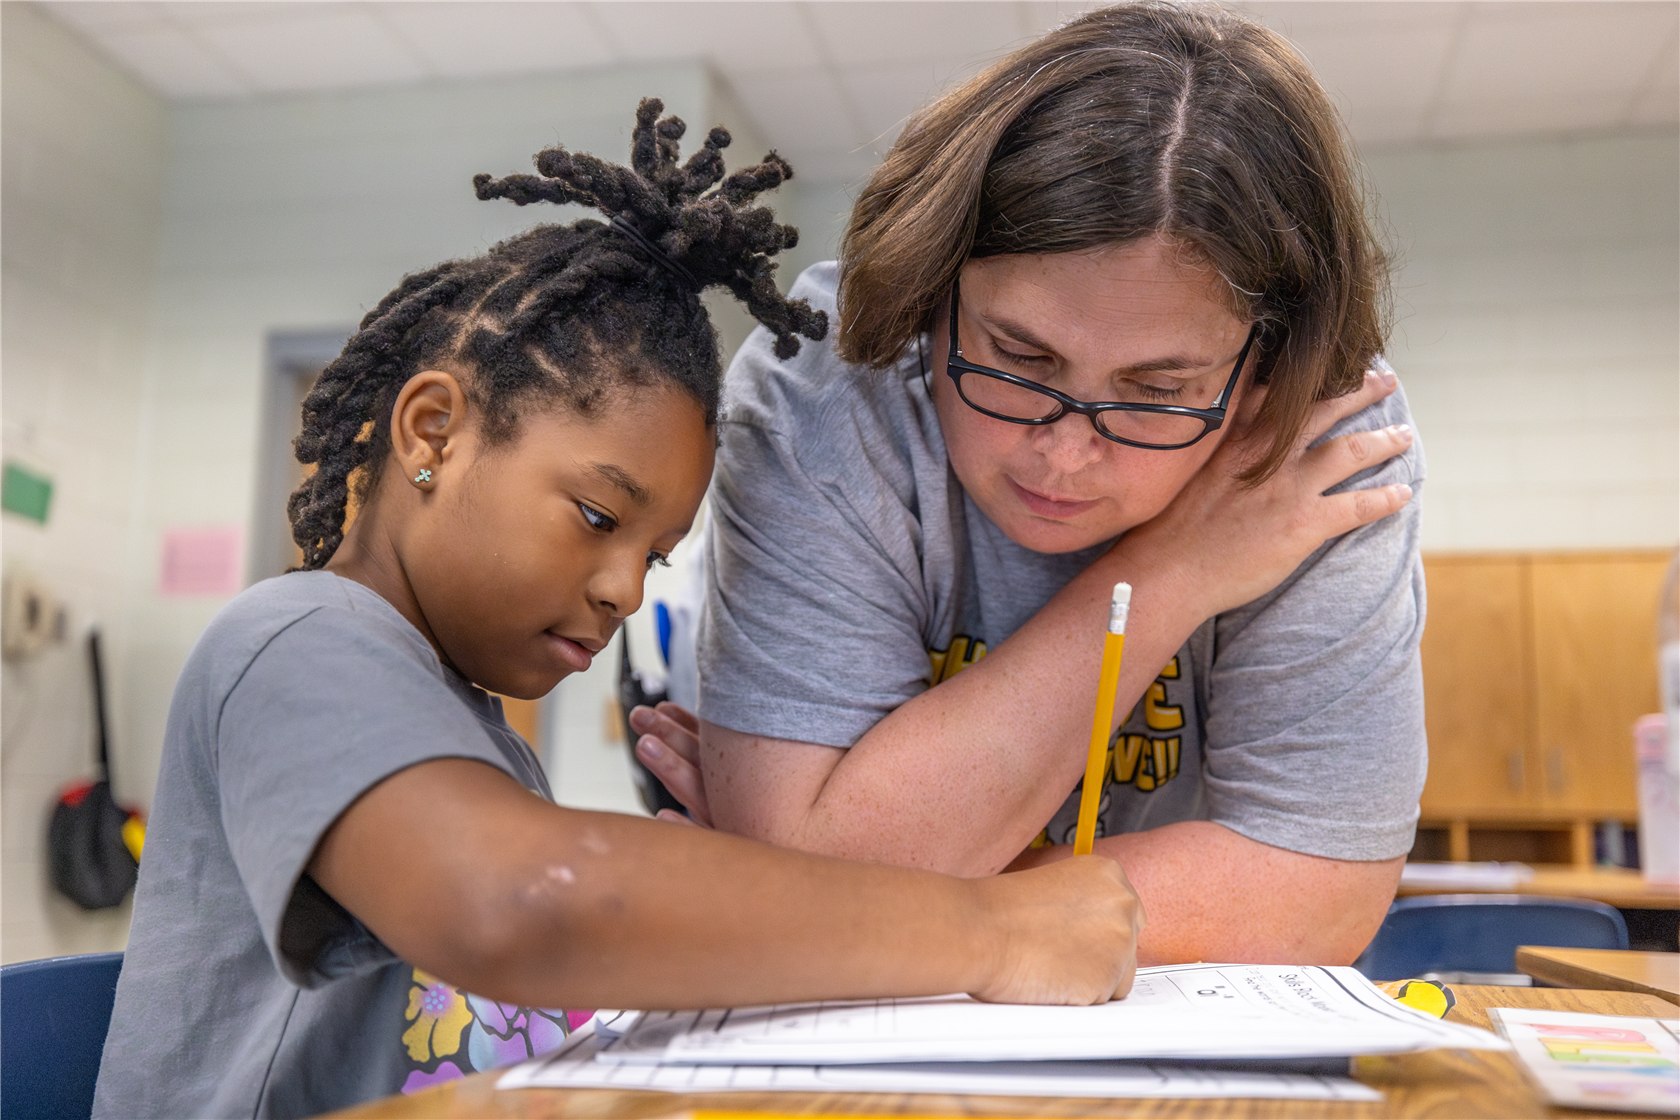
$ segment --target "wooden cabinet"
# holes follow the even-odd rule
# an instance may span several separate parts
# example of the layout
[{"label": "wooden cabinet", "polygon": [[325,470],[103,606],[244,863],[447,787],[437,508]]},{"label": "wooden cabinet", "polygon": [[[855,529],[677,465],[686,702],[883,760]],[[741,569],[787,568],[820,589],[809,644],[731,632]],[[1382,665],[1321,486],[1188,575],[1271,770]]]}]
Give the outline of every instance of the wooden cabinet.
[{"label": "wooden cabinet", "polygon": [[1655,630],[1658,598],[1669,555],[1665,552],[1558,554],[1438,555],[1425,557],[1429,616],[1422,644],[1430,771],[1421,803],[1420,856],[1591,863],[1595,823],[1638,818],[1630,726],[1638,716],[1658,709]]}]

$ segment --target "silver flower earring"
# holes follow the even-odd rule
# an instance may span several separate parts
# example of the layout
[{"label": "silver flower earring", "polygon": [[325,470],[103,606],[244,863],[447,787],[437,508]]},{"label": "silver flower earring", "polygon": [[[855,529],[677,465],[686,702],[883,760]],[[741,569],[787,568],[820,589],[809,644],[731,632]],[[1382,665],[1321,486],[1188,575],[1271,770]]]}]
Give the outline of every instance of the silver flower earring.
[{"label": "silver flower earring", "polygon": [[431,470],[427,468],[422,468],[414,478],[413,481],[417,484],[424,483],[428,483],[432,480],[433,474]]}]

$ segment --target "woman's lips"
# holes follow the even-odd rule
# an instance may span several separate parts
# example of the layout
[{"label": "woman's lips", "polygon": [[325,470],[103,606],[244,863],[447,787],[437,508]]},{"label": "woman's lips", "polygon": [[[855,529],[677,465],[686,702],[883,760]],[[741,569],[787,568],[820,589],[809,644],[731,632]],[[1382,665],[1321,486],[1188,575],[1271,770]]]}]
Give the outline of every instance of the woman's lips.
[{"label": "woman's lips", "polygon": [[1026,488],[1011,479],[1006,479],[1014,493],[1030,512],[1038,516],[1060,520],[1070,519],[1090,510],[1098,504],[1098,500],[1069,501],[1056,499]]},{"label": "woman's lips", "polygon": [[576,641],[548,631],[544,632],[563,661],[570,665],[574,671],[581,672],[588,670],[592,663],[593,655],[590,649]]}]

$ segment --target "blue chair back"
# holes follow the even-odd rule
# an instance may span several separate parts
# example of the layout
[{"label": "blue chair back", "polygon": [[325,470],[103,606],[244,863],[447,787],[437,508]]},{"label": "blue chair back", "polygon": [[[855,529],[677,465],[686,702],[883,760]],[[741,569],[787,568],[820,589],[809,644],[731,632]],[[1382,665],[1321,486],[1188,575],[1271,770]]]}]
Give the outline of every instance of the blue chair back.
[{"label": "blue chair back", "polygon": [[0,967],[0,1114],[8,1120],[86,1120],[91,1115],[94,1091],[124,954],[103,953],[21,962]]},{"label": "blue chair back", "polygon": [[1595,901],[1512,895],[1467,894],[1396,898],[1378,933],[1354,966],[1373,980],[1407,979],[1438,972],[1515,973],[1515,948],[1524,945],[1627,950],[1629,943],[1625,920],[1616,909]]}]

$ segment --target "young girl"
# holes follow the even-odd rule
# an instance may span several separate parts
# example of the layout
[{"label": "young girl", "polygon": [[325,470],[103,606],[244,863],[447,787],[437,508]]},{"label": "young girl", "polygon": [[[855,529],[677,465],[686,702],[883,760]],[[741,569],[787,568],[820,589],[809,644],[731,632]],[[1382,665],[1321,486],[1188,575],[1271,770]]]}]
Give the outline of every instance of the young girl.
[{"label": "young girl", "polygon": [[[305,569],[256,586],[227,606],[196,645],[177,686],[130,939],[96,1095],[96,1116],[286,1116],[312,1114],[511,1061],[555,1044],[565,1027],[560,1007],[676,1008],[964,990],[998,1001],[1097,1002],[1128,990],[1141,913],[1117,865],[1102,859],[983,881],[843,862],[661,822],[557,808],[535,757],[482,689],[534,698],[588,664],[641,601],[643,577],[686,533],[708,483],[720,386],[715,339],[698,294],[723,285],[745,301],[787,355],[825,331],[823,316],[776,293],[770,258],[796,235],[750,201],[791,173],[778,157],[724,178],[721,129],[684,165],[675,160],[683,125],[650,99],[638,109],[631,170],[557,149],[538,155],[539,176],[476,179],[479,198],[593,204],[614,218],[537,228],[488,252],[409,277],[372,311],[305,403],[299,459],[318,468],[289,504]],[[360,513],[344,527],[350,481],[359,475]]]}]

